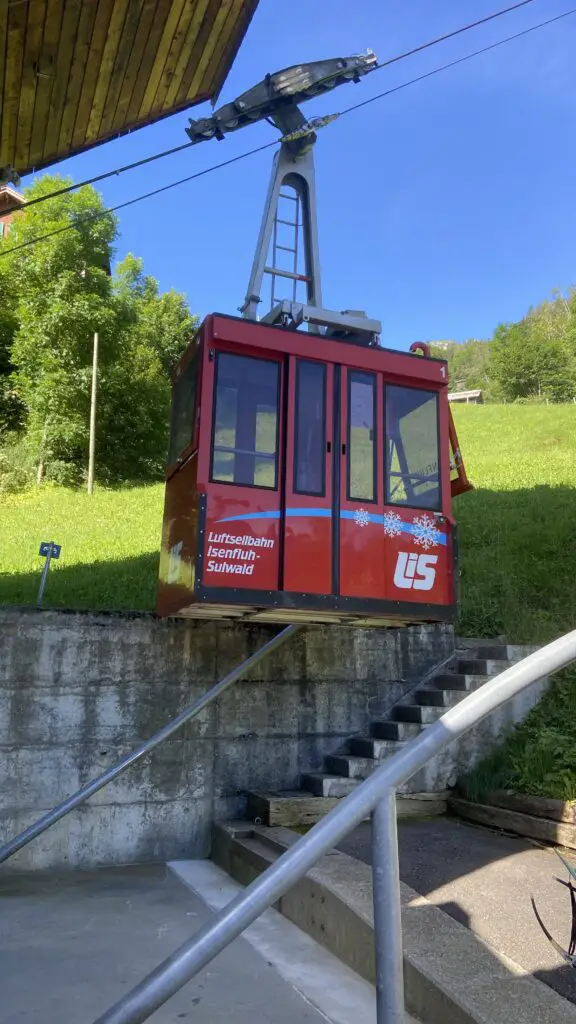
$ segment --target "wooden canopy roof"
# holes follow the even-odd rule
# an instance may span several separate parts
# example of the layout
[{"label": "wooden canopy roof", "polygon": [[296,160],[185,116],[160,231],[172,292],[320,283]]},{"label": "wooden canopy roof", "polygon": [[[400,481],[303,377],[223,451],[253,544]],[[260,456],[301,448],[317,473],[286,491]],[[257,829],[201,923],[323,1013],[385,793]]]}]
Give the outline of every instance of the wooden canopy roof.
[{"label": "wooden canopy roof", "polygon": [[0,168],[13,167],[20,176],[82,151],[101,142],[218,95],[259,0],[0,0]]}]

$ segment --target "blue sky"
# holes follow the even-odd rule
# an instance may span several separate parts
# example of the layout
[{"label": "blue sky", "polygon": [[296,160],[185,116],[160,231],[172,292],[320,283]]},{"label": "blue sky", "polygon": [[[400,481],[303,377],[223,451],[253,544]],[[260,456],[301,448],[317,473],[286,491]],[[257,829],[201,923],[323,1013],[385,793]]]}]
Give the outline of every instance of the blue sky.
[{"label": "blue sky", "polygon": [[[517,319],[554,289],[576,284],[574,176],[576,128],[576,15],[335,121],[320,133],[316,154],[324,305],[334,309],[361,308],[383,322],[383,344],[404,349],[415,339],[489,337],[499,321]],[[173,287],[186,293],[194,312],[235,312],[244,298],[270,169],[273,149],[120,212],[119,259],[130,251],[144,258],[146,271],[157,277],[163,290]],[[228,102],[268,73],[296,62],[353,54],[371,47],[381,60],[507,5],[502,0],[345,0],[262,0],[218,103]],[[339,110],[521,29],[569,9],[572,0],[536,0],[524,9],[367,77],[360,85],[348,85],[304,107],[309,116]],[[274,139],[274,128],[261,123],[218,142],[207,143],[102,184],[106,204],[113,205]],[[186,141],[186,121],[211,113],[208,103],[60,164],[55,170],[79,180]]]}]

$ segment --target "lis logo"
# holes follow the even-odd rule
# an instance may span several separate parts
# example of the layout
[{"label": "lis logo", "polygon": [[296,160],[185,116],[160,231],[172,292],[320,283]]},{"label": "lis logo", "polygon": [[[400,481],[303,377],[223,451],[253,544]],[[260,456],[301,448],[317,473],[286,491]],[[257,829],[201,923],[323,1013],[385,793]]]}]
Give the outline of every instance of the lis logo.
[{"label": "lis logo", "polygon": [[423,591],[429,591],[433,588],[436,577],[436,564],[438,560],[438,555],[421,554],[400,552],[397,559],[394,576],[394,585],[401,589],[411,589]]}]

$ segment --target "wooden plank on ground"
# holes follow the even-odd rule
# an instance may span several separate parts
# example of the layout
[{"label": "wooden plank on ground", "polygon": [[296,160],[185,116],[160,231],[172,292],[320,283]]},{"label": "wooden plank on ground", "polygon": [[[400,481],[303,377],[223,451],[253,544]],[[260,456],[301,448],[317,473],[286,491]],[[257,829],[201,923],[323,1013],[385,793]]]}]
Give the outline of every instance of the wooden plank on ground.
[{"label": "wooden plank on ground", "polygon": [[20,4],[9,8],[7,32],[7,51],[4,75],[4,91],[3,116],[0,128],[3,142],[2,149],[2,165],[15,165],[15,158],[20,90],[26,29],[27,11],[27,4]]},{"label": "wooden plank on ground", "polygon": [[144,0],[144,3],[128,61],[120,94],[111,126],[113,131],[119,131],[129,123],[129,112],[134,90],[142,74],[142,66],[147,43],[156,20],[159,15],[158,6],[163,0]]},{"label": "wooden plank on ground", "polygon": [[54,83],[57,75],[57,61],[59,40],[62,22],[63,6],[61,0],[48,0],[44,29],[40,62],[38,68],[38,78],[36,96],[28,160],[29,167],[42,162]]},{"label": "wooden plank on ground", "polygon": [[36,0],[36,2],[28,5],[28,17],[21,79],[16,150],[16,166],[24,168],[28,166],[30,148],[38,79],[38,70],[44,31],[44,25],[47,5],[45,0]]},{"label": "wooden plank on ground", "polygon": [[498,829],[535,839],[545,843],[576,849],[576,825],[569,824],[514,811],[504,808],[479,804],[453,797],[449,802],[449,809],[460,817],[494,829]]},{"label": "wooden plank on ground", "polygon": [[[100,136],[100,128],[104,111],[108,103],[110,90],[113,86],[114,72],[117,66],[117,59],[130,0],[115,0],[106,38],[103,48],[96,88],[88,119],[86,138],[86,142],[96,142]],[[118,74],[123,74],[123,69],[118,69]],[[115,109],[115,99],[112,103]]]},{"label": "wooden plank on ground", "polygon": [[495,791],[487,794],[483,802],[490,806],[496,806],[518,811],[538,817],[548,818],[557,821],[576,824],[576,801],[565,801],[526,794],[520,794],[507,791]]}]

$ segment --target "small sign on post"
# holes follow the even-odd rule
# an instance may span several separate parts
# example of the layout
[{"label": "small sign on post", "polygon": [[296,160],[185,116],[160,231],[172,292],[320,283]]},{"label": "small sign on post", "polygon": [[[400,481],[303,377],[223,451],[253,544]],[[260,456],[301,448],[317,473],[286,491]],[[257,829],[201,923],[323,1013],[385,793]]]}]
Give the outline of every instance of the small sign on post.
[{"label": "small sign on post", "polygon": [[42,572],[38,595],[37,604],[39,608],[42,606],[43,596],[50,564],[52,559],[59,559],[61,550],[61,546],[51,541],[41,543],[39,551],[39,555],[45,558],[45,563]]}]

